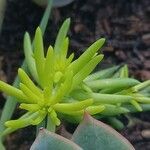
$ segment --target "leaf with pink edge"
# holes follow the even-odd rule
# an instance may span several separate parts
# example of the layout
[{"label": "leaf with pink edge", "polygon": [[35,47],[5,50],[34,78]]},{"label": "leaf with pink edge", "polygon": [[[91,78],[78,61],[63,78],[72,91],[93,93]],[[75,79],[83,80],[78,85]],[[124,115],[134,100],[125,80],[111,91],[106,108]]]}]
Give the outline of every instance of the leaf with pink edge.
[{"label": "leaf with pink edge", "polygon": [[85,150],[134,150],[134,148],[125,138],[112,128],[105,124],[91,117],[89,114],[85,113],[84,118],[80,125],[77,128],[73,135],[72,140],[73,141]]},{"label": "leaf with pink edge", "polygon": [[36,139],[32,145],[30,149],[31,150],[84,150],[78,146],[78,145],[71,141],[57,134],[50,132],[47,130],[42,128],[39,133]]}]

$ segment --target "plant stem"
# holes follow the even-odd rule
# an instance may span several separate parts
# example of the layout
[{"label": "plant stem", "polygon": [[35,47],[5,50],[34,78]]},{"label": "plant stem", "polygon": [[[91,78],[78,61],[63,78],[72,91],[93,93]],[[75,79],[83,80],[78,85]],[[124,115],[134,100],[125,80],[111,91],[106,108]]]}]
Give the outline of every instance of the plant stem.
[{"label": "plant stem", "polygon": [[41,123],[36,126],[36,137],[38,135],[40,128],[45,128],[46,126],[46,119],[44,119]]},{"label": "plant stem", "polygon": [[50,116],[48,114],[47,121],[47,125],[46,129],[52,132],[55,132],[56,128],[55,124],[53,123]]},{"label": "plant stem", "polygon": [[1,32],[3,23],[5,12],[6,4],[6,0],[0,0],[0,34]]}]

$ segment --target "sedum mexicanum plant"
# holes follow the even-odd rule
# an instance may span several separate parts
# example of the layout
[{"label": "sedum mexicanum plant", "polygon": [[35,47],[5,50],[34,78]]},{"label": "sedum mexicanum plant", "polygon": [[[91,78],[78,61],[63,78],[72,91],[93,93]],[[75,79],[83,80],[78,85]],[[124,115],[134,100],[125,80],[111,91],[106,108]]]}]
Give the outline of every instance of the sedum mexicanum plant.
[{"label": "sedum mexicanum plant", "polygon": [[42,35],[40,28],[37,28],[35,35],[34,43],[33,48],[33,54],[32,49],[30,38],[28,33],[25,34],[24,43],[25,53],[28,66],[33,76],[36,81],[37,85],[33,82],[24,70],[20,68],[18,70],[18,74],[20,81],[19,88],[13,87],[1,81],[0,82],[0,86],[2,91],[11,96],[15,96],[20,104],[20,108],[28,111],[23,116],[16,120],[7,121],[4,125],[8,127],[2,134],[4,135],[16,130],[17,129],[25,127],[29,125],[37,125],[41,122],[47,117],[49,122],[50,122],[54,125],[60,125],[60,120],[58,116],[58,113],[66,114],[72,116],[79,116],[83,114],[85,109],[91,114],[95,114],[101,112],[104,108],[104,106],[100,104],[95,106],[93,99],[91,97],[80,100],[69,97],[69,93],[75,89],[81,84],[83,80],[95,67],[102,59],[103,55],[96,54],[97,50],[104,44],[104,39],[101,39],[96,42],[77,60],[72,62],[73,58],[73,54],[67,58],[67,53],[69,41],[67,37],[59,37],[67,30],[70,23],[69,19],[64,22],[57,39],[55,47],[50,46],[45,57],[44,55],[44,49]]},{"label": "sedum mexicanum plant", "polygon": [[[137,80],[128,77],[128,70],[127,66],[117,66],[96,72],[92,74],[91,73],[99,62],[103,59],[103,54],[98,53],[99,50],[103,45],[106,39],[102,38],[93,43],[78,59],[74,60],[74,53],[68,56],[69,38],[66,36],[70,25],[70,19],[66,19],[60,29],[56,39],[54,47],[50,46],[45,54],[41,29],[38,27],[35,33],[35,37],[32,46],[30,37],[28,33],[25,33],[24,40],[24,47],[25,59],[28,70],[28,72],[20,68],[18,70],[19,82],[19,87],[17,88],[10,85],[0,80],[0,90],[11,96],[16,97],[19,104],[19,108],[23,109],[27,112],[18,119],[5,122],[6,129],[1,133],[1,137],[13,132],[18,129],[26,127],[30,125],[38,125],[46,121],[46,128],[51,131],[55,131],[55,126],[59,126],[62,119],[71,122],[79,123],[81,120],[85,111],[98,118],[113,116],[117,116],[121,114],[126,114],[130,112],[144,111],[149,110],[150,106],[149,105],[150,101],[149,94],[150,81],[146,81],[142,83]],[[111,122],[120,123],[116,118],[110,118]]]},{"label": "sedum mexicanum plant", "polygon": [[24,43],[25,54],[27,62],[26,62],[29,68],[31,73],[36,81],[37,85],[33,82],[24,70],[20,68],[18,70],[18,75],[20,80],[20,84],[18,88],[13,87],[1,81],[0,84],[1,90],[10,95],[16,97],[19,103],[21,103],[19,107],[28,111],[22,117],[16,120],[7,121],[4,125],[8,127],[3,133],[4,135],[16,130],[17,129],[25,127],[29,125],[37,125],[41,122],[47,117],[50,122],[54,125],[60,125],[60,120],[57,113],[66,114],[72,116],[82,116],[85,109],[91,114],[95,114],[99,113],[104,110],[104,106],[100,104],[95,105],[93,99],[89,97],[82,100],[75,99],[68,94],[75,89],[81,84],[83,80],[95,67],[102,59],[103,55],[96,54],[96,51],[104,44],[104,39],[101,39],[96,42],[77,60],[72,62],[73,58],[73,54],[67,58],[67,53],[69,41],[65,36],[63,37],[65,31],[67,32],[70,22],[70,18],[64,22],[64,23],[59,33],[57,38],[55,47],[50,46],[45,57],[44,55],[44,49],[42,35],[40,28],[37,28],[35,35],[33,50],[34,49],[33,53],[30,38],[28,33],[25,34]]},{"label": "sedum mexicanum plant", "polygon": [[[138,111],[142,111],[142,107],[139,103],[150,103],[150,98],[138,93],[139,90],[149,86],[149,81],[142,83],[134,79],[128,78],[128,73],[126,66],[122,67],[120,72],[120,76],[112,78],[106,78],[109,76],[119,68],[115,67],[89,75],[94,69],[98,63],[102,60],[103,56],[102,54],[98,54],[97,51],[101,48],[105,41],[103,38],[98,40],[89,47],[78,59],[73,61],[74,53],[67,57],[67,53],[69,44],[69,39],[66,35],[70,24],[70,19],[67,19],[63,24],[58,34],[54,47],[50,46],[49,47],[45,56],[42,34],[39,26],[36,31],[34,41],[32,46],[30,37],[28,33],[25,33],[24,40],[24,48],[26,63],[33,78],[33,81],[24,70],[20,68],[18,70],[18,74],[20,81],[19,88],[16,88],[7,84],[0,80],[0,89],[10,96],[15,96],[20,104],[19,108],[23,109],[27,111],[23,116],[16,120],[7,121],[4,125],[8,127],[2,134],[7,134],[17,129],[25,127],[29,125],[37,125],[46,118],[54,125],[60,125],[60,118],[66,116],[66,118],[70,117],[77,120],[82,116],[85,110],[93,115],[97,114],[108,115],[117,115],[123,113],[127,113],[130,111],[125,104],[132,104]],[[103,75],[104,79],[101,79]]]}]

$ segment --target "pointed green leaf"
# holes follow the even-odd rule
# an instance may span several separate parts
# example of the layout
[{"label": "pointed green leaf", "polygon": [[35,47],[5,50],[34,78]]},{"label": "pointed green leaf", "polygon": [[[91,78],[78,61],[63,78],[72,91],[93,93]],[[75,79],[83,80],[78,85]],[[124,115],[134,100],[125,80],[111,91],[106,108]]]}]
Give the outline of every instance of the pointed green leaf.
[{"label": "pointed green leaf", "polygon": [[59,126],[61,122],[60,121],[57,116],[57,112],[56,114],[55,110],[52,110],[49,114],[53,123],[57,126]]},{"label": "pointed green leaf", "polygon": [[27,98],[23,93],[22,91],[6,83],[2,81],[0,81],[0,90],[4,92],[10,96],[16,97],[18,102],[27,102],[28,103],[29,102]]},{"label": "pointed green leaf", "polygon": [[54,61],[55,57],[54,59],[54,54],[52,46],[51,45],[48,49],[45,62],[44,69],[44,84],[43,82],[44,86],[50,86],[48,87],[52,88],[53,84],[54,68]]},{"label": "pointed green leaf", "polygon": [[128,67],[129,66],[125,65],[121,68],[120,73],[120,77],[123,78],[128,78],[129,76],[129,72]]},{"label": "pointed green leaf", "polygon": [[122,114],[126,114],[130,112],[126,107],[122,107],[114,105],[108,104],[104,104],[105,108],[104,111],[101,112],[100,116],[114,116]]},{"label": "pointed green leaf", "polygon": [[59,31],[55,42],[54,50],[57,54],[61,53],[59,52],[64,48],[62,47],[64,42],[67,35],[68,29],[69,31],[70,22],[70,18],[69,18],[65,20],[62,25]]},{"label": "pointed green leaf", "polygon": [[44,56],[44,50],[43,41],[41,29],[38,27],[35,34],[34,47],[34,57],[36,65],[36,67],[38,75],[39,81],[41,86],[43,87],[43,77],[44,65],[45,61]]},{"label": "pointed green leaf", "polygon": [[69,103],[64,103],[56,104],[52,107],[57,111],[62,112],[65,111],[63,112],[70,111],[78,111],[86,108],[91,105],[92,105],[93,101],[92,99],[86,99],[88,100],[84,100],[79,102]]},{"label": "pointed green leaf", "polygon": [[32,92],[40,97],[42,97],[42,92],[32,81],[23,69],[19,68],[18,71],[18,75],[21,82],[29,88]]},{"label": "pointed green leaf", "polygon": [[19,107],[20,108],[28,111],[33,112],[40,110],[40,106],[37,104],[29,104],[21,103]]},{"label": "pointed green leaf", "polygon": [[33,144],[30,149],[31,150],[82,150],[82,148],[81,148],[77,145],[71,141],[59,135],[48,131],[44,129],[41,129],[38,135],[38,136]]},{"label": "pointed green leaf", "polygon": [[37,118],[39,115],[39,114],[40,113],[37,112],[33,113],[29,116],[25,118],[21,118],[14,120],[12,120],[5,122],[5,126],[8,126],[6,127],[17,129],[25,127],[29,125],[30,125],[32,120]]},{"label": "pointed green leaf", "polygon": [[72,84],[73,72],[70,70],[69,69],[66,73],[66,75],[64,83],[61,83],[61,84],[56,93],[54,96],[54,100],[51,102],[54,104],[60,102],[64,96],[65,95],[67,95],[71,89]]},{"label": "pointed green leaf", "polygon": [[102,46],[104,44],[105,40],[103,37],[102,39],[100,39],[93,43],[80,57],[71,64],[71,68],[72,68],[74,72],[73,73],[75,74],[83,68],[92,58],[96,53]]},{"label": "pointed green leaf", "polygon": [[113,74],[118,70],[120,66],[116,66],[112,67],[98,71],[89,75],[84,81],[89,81],[101,79],[104,79],[112,77]]},{"label": "pointed green leaf", "polygon": [[130,102],[133,98],[134,97],[127,95],[123,95],[111,94],[107,94],[93,93],[88,94],[92,97],[90,98],[93,98],[94,102],[99,104],[103,103],[107,104],[111,104],[124,103],[130,103]]},{"label": "pointed green leaf", "polygon": [[96,56],[85,65],[83,69],[82,67],[82,71],[81,69],[73,78],[72,89],[73,89],[81,83],[94,69],[98,63],[102,60],[103,56],[104,55],[100,55]]},{"label": "pointed green leaf", "polygon": [[44,34],[48,23],[51,13],[51,11],[53,0],[49,0],[47,4],[47,7],[46,8],[43,16],[39,26],[41,28],[42,34],[43,36]]},{"label": "pointed green leaf", "polygon": [[66,37],[63,43],[62,49],[60,53],[61,60],[65,59],[67,56],[68,49],[69,45],[69,39],[70,38]]},{"label": "pointed green leaf", "polygon": [[74,57],[74,53],[72,53],[69,57],[68,59],[67,57],[67,66],[71,63]]},{"label": "pointed green leaf", "polygon": [[104,79],[91,81],[87,81],[86,84],[91,88],[94,90],[106,89],[106,88],[110,89],[114,89],[115,92],[116,90],[116,92],[120,90],[120,89],[124,90],[122,89],[126,89],[136,85],[140,83],[139,81],[131,78],[113,78],[111,79]]},{"label": "pointed green leaf", "polygon": [[133,92],[136,92],[144,89],[145,88],[150,86],[150,80],[148,80],[144,82],[137,85],[132,88]]},{"label": "pointed green leaf", "polygon": [[33,53],[31,41],[30,37],[28,32],[26,32],[24,36],[24,48],[25,60],[30,72],[35,80],[38,82],[39,79],[38,78],[36,67],[34,58],[33,57]]},{"label": "pointed green leaf", "polygon": [[118,130],[123,130],[121,129],[125,128],[125,126],[122,121],[121,121],[115,117],[107,117],[107,122],[114,128]]},{"label": "pointed green leaf", "polygon": [[139,103],[135,100],[131,100],[131,104],[137,109],[137,111],[141,112],[142,110],[142,108]]},{"label": "pointed green leaf", "polygon": [[28,98],[31,104],[32,103],[38,103],[39,100],[40,102],[40,98],[36,95],[25,85],[21,83],[20,84],[20,88],[23,92]]},{"label": "pointed green leaf", "polygon": [[82,119],[83,115],[85,111],[89,113],[91,115],[95,115],[101,113],[105,108],[105,106],[103,105],[96,105],[94,106],[90,106],[83,110],[77,111],[68,112],[64,112],[62,113],[67,114],[71,116],[77,117],[81,119]]},{"label": "pointed green leaf", "polygon": [[87,114],[85,114],[84,119],[81,123],[76,130],[73,135],[72,140],[85,150],[134,150],[134,148],[125,138],[112,128],[109,126],[93,118]]},{"label": "pointed green leaf", "polygon": [[37,125],[41,123],[43,121],[47,114],[46,112],[42,113],[39,113],[39,116],[36,118],[30,121],[32,122],[29,122],[33,125]]}]

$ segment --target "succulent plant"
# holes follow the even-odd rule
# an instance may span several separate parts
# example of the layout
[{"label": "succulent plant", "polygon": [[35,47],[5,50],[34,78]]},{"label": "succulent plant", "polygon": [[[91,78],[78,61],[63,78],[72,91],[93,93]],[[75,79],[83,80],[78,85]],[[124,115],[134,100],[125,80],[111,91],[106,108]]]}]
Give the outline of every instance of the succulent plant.
[{"label": "succulent plant", "polygon": [[48,131],[48,130],[41,128],[40,132],[35,141],[32,145],[30,149],[31,150],[42,150],[40,149],[47,150],[73,150],[117,150],[115,149],[124,150],[134,150],[134,147],[121,135],[116,131],[107,125],[97,120],[96,120],[86,113],[83,120],[79,125],[73,134],[71,139],[69,140],[61,136],[54,133]]},{"label": "succulent plant", "polygon": [[47,118],[48,118],[47,126],[51,124],[50,128],[60,125],[60,119],[62,118],[72,122],[80,122],[85,110],[92,115],[97,115],[97,117],[112,116],[128,113],[131,111],[126,107],[130,104],[135,107],[137,111],[142,111],[142,107],[139,103],[143,104],[150,103],[150,99],[139,92],[138,91],[150,85],[150,80],[143,83],[128,77],[128,71],[126,66],[121,67],[119,75],[114,75],[114,78],[110,78],[111,74],[116,71],[119,67],[112,68],[89,75],[93,71],[96,66],[102,59],[104,55],[96,53],[104,43],[105,39],[100,39],[93,43],[77,60],[73,60],[75,54],[71,54],[68,58],[67,54],[69,42],[69,38],[66,37],[70,23],[70,19],[67,19],[63,24],[58,34],[54,47],[50,46],[49,47],[45,57],[44,52],[44,48],[42,36],[42,33],[39,26],[36,31],[32,48],[30,36],[27,32],[24,37],[24,44],[25,60],[33,80],[29,76],[22,68],[18,69],[18,74],[20,81],[19,88],[16,88],[7,84],[0,80],[0,89],[10,96],[14,96],[20,104],[20,108],[28,111],[23,116],[16,120],[12,120],[5,122],[6,129],[1,135],[5,135],[21,128],[31,125],[37,125]]},{"label": "succulent plant", "polygon": [[[46,127],[48,130],[55,131],[55,126],[60,125],[62,119],[70,122],[79,123],[82,119],[85,110],[86,111],[98,119],[104,117],[108,118],[110,122],[121,128],[122,125],[117,118],[111,116],[117,116],[121,114],[150,110],[150,96],[149,94],[150,80],[146,81],[142,83],[137,80],[128,77],[128,70],[127,66],[117,66],[102,70],[92,73],[96,66],[102,59],[103,55],[98,53],[99,50],[105,42],[105,38],[99,39],[90,46],[78,59],[74,60],[74,54],[71,54],[68,58],[67,51],[68,53],[69,39],[67,34],[70,24],[70,19],[66,19],[60,29],[53,47],[50,45],[45,56],[45,53],[42,35],[45,29],[41,31],[40,27],[38,27],[35,33],[35,37],[32,43],[28,32],[26,32],[24,38],[24,43],[25,63],[26,69],[19,68],[18,73],[19,79],[16,84],[20,83],[18,87],[14,87],[0,80],[0,90],[11,96],[16,98],[20,105],[19,108],[26,110],[26,113],[18,119],[7,121],[11,116],[5,108],[2,117],[0,125],[0,140],[4,136],[18,129],[31,125],[40,125],[45,119],[47,123]],[[7,100],[6,104],[13,113],[14,107],[11,108],[11,103],[15,107],[16,102],[11,98],[9,96],[10,104]],[[3,122],[5,122],[6,129],[4,131]],[[46,10],[50,10],[51,4]],[[45,27],[46,27],[44,23],[41,24]],[[1,142],[0,144],[0,148],[2,148]],[[45,16],[44,19],[49,17]],[[7,116],[6,119],[3,117]]]},{"label": "succulent plant", "polygon": [[27,32],[25,35],[24,41],[25,53],[27,62],[26,62],[32,74],[36,80],[39,86],[36,85],[30,78],[23,69],[20,68],[18,71],[18,75],[20,80],[20,84],[19,89],[11,86],[1,81],[0,82],[0,89],[9,95],[16,97],[19,103],[21,103],[19,107],[28,111],[23,116],[16,120],[7,121],[4,125],[8,127],[3,133],[3,135],[7,134],[20,128],[25,127],[29,125],[37,125],[44,120],[47,116],[51,120],[53,124],[58,126],[60,123],[59,117],[57,117],[57,113],[67,114],[72,116],[77,115],[82,116],[85,109],[91,114],[95,114],[101,112],[105,107],[101,105],[93,105],[93,99],[89,98],[78,101],[78,99],[74,99],[72,103],[70,100],[71,98],[67,95],[72,91],[78,86],[80,85],[83,80],[95,67],[102,59],[104,55],[98,55],[94,53],[104,44],[104,39],[101,39],[95,42],[84,54],[79,57],[77,61],[73,61],[73,55],[70,55],[67,59],[68,42],[68,38],[60,36],[67,30],[71,20],[67,19],[64,23],[59,34],[56,40],[56,44],[53,51],[52,45],[49,47],[45,58],[44,53],[44,49],[41,30],[38,27],[35,34],[34,45],[34,49],[33,53],[29,35]]}]

